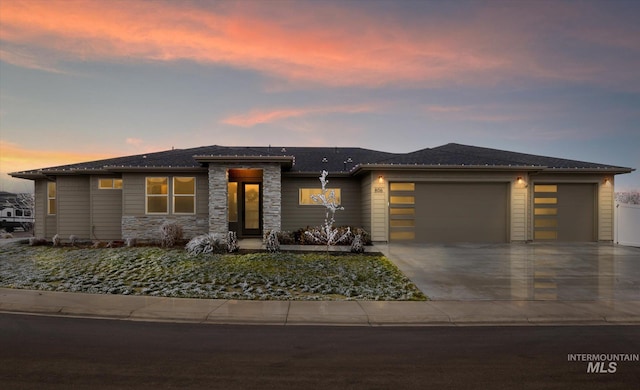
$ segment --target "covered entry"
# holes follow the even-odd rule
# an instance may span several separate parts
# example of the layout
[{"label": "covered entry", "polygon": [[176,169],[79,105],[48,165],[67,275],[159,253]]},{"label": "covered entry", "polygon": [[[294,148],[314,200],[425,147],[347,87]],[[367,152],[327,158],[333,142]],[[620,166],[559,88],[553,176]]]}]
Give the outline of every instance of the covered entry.
[{"label": "covered entry", "polygon": [[244,237],[251,236],[262,236],[262,200],[263,194],[262,187],[263,173],[261,169],[229,169],[228,196],[228,215],[229,231],[235,231],[239,235]]},{"label": "covered entry", "polygon": [[460,242],[508,242],[508,183],[474,183],[390,183],[389,214],[391,241],[406,240],[437,243]]}]

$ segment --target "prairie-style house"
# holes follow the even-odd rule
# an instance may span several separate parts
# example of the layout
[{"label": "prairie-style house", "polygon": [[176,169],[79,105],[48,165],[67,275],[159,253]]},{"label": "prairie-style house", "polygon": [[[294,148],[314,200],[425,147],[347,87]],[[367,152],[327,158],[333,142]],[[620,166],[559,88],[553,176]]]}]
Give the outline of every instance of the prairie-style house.
[{"label": "prairie-style house", "polygon": [[171,150],[12,173],[13,177],[34,180],[36,200],[35,236],[49,238],[58,233],[63,240],[71,235],[90,240],[157,239],[159,228],[164,221],[179,221],[187,238],[204,233],[237,232],[239,237],[260,237],[267,230],[293,230],[322,223],[325,209],[311,201],[311,194],[319,192],[321,171],[328,171],[329,188],[334,189],[345,210],[336,214],[336,224],[365,228],[374,241],[411,241],[433,243],[465,242],[570,241],[613,241],[614,197],[614,175],[632,172],[632,168],[621,167],[455,144],[448,144],[407,153],[391,153],[360,148],[338,147],[236,147],[212,146]]}]

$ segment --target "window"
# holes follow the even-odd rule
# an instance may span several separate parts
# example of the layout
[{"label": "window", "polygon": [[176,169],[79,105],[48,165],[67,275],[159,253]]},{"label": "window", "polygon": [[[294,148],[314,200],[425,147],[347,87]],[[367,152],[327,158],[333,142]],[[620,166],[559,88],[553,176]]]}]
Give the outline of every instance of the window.
[{"label": "window", "polygon": [[557,196],[558,188],[557,184],[536,184],[534,187],[534,240],[556,240],[558,237],[558,200]]},{"label": "window", "polygon": [[555,208],[535,208],[534,211],[534,215],[557,215],[557,209]]},{"label": "window", "polygon": [[555,231],[535,231],[534,235],[534,239],[539,240],[556,240],[557,238],[557,232]]},{"label": "window", "polygon": [[228,222],[238,222],[238,182],[228,182]]},{"label": "window", "polygon": [[413,207],[409,208],[405,208],[391,207],[390,210],[390,214],[393,215],[408,215],[412,216],[415,215],[415,210]]},{"label": "window", "polygon": [[174,197],[173,208],[173,212],[179,214],[195,214],[195,177],[173,177],[173,191]]},{"label": "window", "polygon": [[[320,188],[299,188],[299,205],[320,205],[320,203],[314,202],[310,195],[320,195],[322,192]],[[327,197],[333,190],[335,196],[336,202],[341,205],[341,188],[327,188]]]},{"label": "window", "polygon": [[537,193],[548,192],[552,193],[556,193],[557,191],[557,185],[535,185],[534,187],[534,191]]},{"label": "window", "polygon": [[409,183],[395,182],[390,184],[390,191],[414,191],[415,189],[415,183]]},{"label": "window", "polygon": [[414,182],[392,182],[389,186],[390,193],[389,202],[389,223],[390,231],[389,236],[392,241],[400,240],[414,240],[416,223],[415,218],[415,200],[416,202],[415,191],[416,187]]},{"label": "window", "polygon": [[404,205],[414,205],[415,203],[415,197],[413,196],[391,196],[390,198],[390,202],[391,204]]},{"label": "window", "polygon": [[57,191],[55,182],[48,182],[47,191],[47,197],[48,201],[47,206],[48,214],[51,215],[55,215],[57,211],[56,202]]},{"label": "window", "polygon": [[146,212],[150,214],[158,213],[159,214],[164,214],[168,213],[168,177],[148,177],[146,180]]},{"label": "window", "polygon": [[104,179],[99,179],[99,189],[122,189],[122,179],[106,179],[102,178]]}]

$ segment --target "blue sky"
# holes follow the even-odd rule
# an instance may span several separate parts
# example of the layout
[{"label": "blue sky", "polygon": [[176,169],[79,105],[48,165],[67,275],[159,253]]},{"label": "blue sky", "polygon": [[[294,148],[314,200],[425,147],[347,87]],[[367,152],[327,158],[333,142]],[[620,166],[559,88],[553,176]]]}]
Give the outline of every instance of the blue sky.
[{"label": "blue sky", "polygon": [[[17,1],[0,1],[0,191],[29,191],[32,187],[30,181],[9,179],[8,172],[166,149],[213,145],[356,146],[394,152],[407,152],[452,142],[636,168],[640,167],[640,2],[634,1],[451,1],[235,1]],[[616,191],[640,189],[639,172],[616,177]]]}]

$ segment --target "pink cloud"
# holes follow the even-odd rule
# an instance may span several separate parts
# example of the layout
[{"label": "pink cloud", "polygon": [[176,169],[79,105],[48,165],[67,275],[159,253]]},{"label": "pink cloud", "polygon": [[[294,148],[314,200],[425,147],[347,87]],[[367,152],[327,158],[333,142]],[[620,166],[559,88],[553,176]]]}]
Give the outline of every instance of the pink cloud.
[{"label": "pink cloud", "polygon": [[[573,15],[571,6],[549,3],[542,7],[532,2],[513,6],[485,7],[460,19],[428,17],[421,23],[407,23],[394,15],[378,14],[366,7],[338,6],[321,2],[294,2],[274,8],[270,2],[197,3],[151,1],[128,1],[124,7],[121,3],[90,1],[5,1],[0,3],[3,46],[22,54],[7,57],[6,61],[23,66],[49,69],[51,60],[123,61],[140,60],[171,61],[185,59],[207,64],[219,64],[258,71],[273,77],[297,83],[316,83],[332,86],[376,86],[394,84],[425,86],[456,83],[483,84],[517,80],[522,77],[555,79],[603,81],[600,75],[606,63],[596,59],[590,64],[559,55],[553,56],[540,49],[545,43],[539,38],[548,27],[561,24]],[[602,39],[618,45],[620,34]]]},{"label": "pink cloud", "polygon": [[467,108],[459,106],[444,106],[432,105],[434,106],[429,106],[425,109],[429,112],[440,113],[445,113],[458,112],[466,110]]},{"label": "pink cloud", "polygon": [[144,141],[142,139],[136,138],[126,138],[125,142],[129,145],[138,146],[142,144],[143,144]]},{"label": "pink cloud", "polygon": [[432,105],[425,107],[424,113],[430,117],[439,118],[445,118],[449,120],[489,123],[518,122],[544,117],[544,118],[555,116],[562,112],[562,107],[530,103],[523,104],[510,102],[504,104],[490,103],[454,106],[438,105]]},{"label": "pink cloud", "polygon": [[291,118],[300,117],[311,115],[329,113],[343,113],[352,114],[356,113],[369,112],[373,111],[373,106],[359,105],[352,106],[341,106],[323,107],[301,108],[290,108],[267,110],[255,110],[245,114],[234,115],[224,119],[220,122],[231,125],[242,127],[251,127],[260,124],[270,123]]},{"label": "pink cloud", "polygon": [[398,24],[386,23],[385,28],[379,28],[379,17],[347,9],[336,11],[316,3],[295,5],[293,10],[283,9],[267,13],[256,3],[240,3],[231,9],[201,10],[186,7],[185,3],[143,2],[129,1],[126,7],[114,7],[110,2],[64,2],[64,6],[52,2],[2,2],[3,41],[21,47],[38,48],[62,59],[89,60],[122,59],[134,58],[165,61],[185,59],[206,63],[216,63],[257,70],[288,80],[336,85],[380,85],[390,83],[430,82],[454,78],[462,73],[501,68],[508,62],[492,54],[486,55],[464,44],[464,36],[454,39],[445,31],[411,31]]}]

